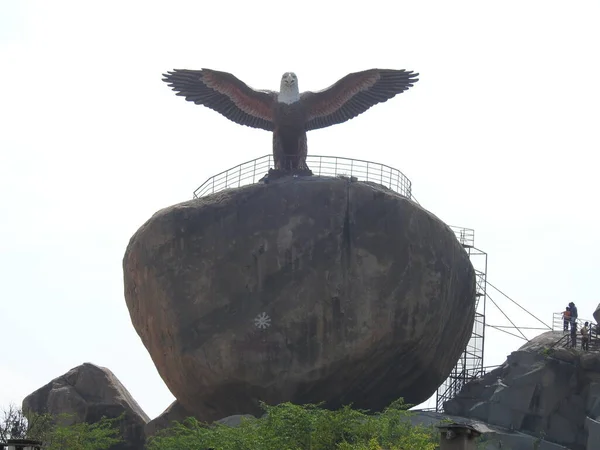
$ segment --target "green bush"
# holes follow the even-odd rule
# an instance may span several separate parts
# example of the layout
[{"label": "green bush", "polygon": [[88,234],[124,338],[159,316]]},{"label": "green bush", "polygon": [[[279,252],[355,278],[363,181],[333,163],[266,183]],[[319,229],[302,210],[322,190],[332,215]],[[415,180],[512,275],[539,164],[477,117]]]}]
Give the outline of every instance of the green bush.
[{"label": "green bush", "polygon": [[100,421],[93,424],[84,423],[80,423],[69,425],[54,425],[42,441],[45,443],[44,450],[106,450],[118,443],[122,442],[118,425],[123,416],[117,418],[109,419],[103,417]]},{"label": "green bush", "polygon": [[119,422],[124,418],[124,414],[114,419],[103,418],[95,424],[81,423],[67,425],[71,420],[71,416],[67,414],[56,416],[45,414],[24,413],[12,404],[5,409],[0,417],[0,442],[10,439],[32,439],[42,441],[44,445],[44,450],[105,450],[122,441],[119,429]]},{"label": "green bush", "polygon": [[209,425],[201,423],[192,417],[181,422],[175,422],[172,427],[160,431],[148,440],[147,449],[152,450],[257,450],[404,450],[408,449],[431,450],[438,448],[438,434],[434,427],[412,426],[409,420],[412,413],[408,411],[409,406],[400,399],[394,402],[382,412],[371,415],[362,410],[355,410],[348,406],[332,411],[319,407],[322,405],[295,405],[287,402],[276,406],[261,405],[266,413],[261,419],[243,419],[239,427],[231,427],[221,424]]}]

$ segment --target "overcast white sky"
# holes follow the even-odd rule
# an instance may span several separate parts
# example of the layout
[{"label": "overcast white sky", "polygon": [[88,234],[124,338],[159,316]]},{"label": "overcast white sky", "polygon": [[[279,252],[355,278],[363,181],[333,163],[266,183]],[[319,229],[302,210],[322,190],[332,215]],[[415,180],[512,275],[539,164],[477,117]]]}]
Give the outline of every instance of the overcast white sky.
[{"label": "overcast white sky", "polygon": [[[309,153],[369,159],[401,169],[412,181],[414,194],[421,204],[449,224],[475,228],[477,246],[489,253],[488,279],[546,321],[570,300],[578,304],[580,317],[590,317],[599,300],[598,167],[600,103],[600,3],[593,1],[368,1],[236,2],[64,1],[0,0],[0,321],[5,338],[0,359],[0,405],[15,402],[62,373],[86,361],[110,368],[152,418],[162,412],[173,400],[131,324],[123,296],[122,259],[128,239],[157,209],[192,198],[192,191],[213,174],[271,151],[271,134],[237,125],[208,109],[183,101],[161,81],[161,73],[174,68],[211,68],[231,72],[255,88],[278,89],[281,73],[295,70],[302,90],[321,90],[349,72],[375,67],[416,70],[421,80],[407,92],[349,122],[309,133]],[[485,364],[498,364],[523,342],[489,330]],[[536,325],[513,308],[510,316],[521,325]],[[488,322],[501,323],[498,313],[489,312]]]}]

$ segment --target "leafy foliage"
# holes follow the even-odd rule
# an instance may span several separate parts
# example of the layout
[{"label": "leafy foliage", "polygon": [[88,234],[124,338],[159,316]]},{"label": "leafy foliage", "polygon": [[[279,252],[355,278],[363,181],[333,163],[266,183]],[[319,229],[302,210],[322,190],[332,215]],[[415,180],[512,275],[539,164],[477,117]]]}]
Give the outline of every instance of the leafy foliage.
[{"label": "leafy foliage", "polygon": [[401,450],[409,449],[434,450],[438,447],[438,434],[433,427],[415,426],[411,425],[409,407],[401,399],[394,402],[382,412],[371,415],[362,410],[354,410],[348,405],[336,411],[327,410],[318,405],[295,405],[291,403],[285,403],[275,406],[261,405],[266,413],[261,419],[243,419],[239,427],[232,427],[221,424],[209,425],[201,423],[193,418],[189,418],[157,433],[148,443],[148,450],[177,450],[181,449],[196,450],[254,450],[258,448],[265,450]]},{"label": "leafy foliage", "polygon": [[122,416],[116,418],[110,419],[103,417],[100,421],[93,424],[83,423],[78,423],[70,425],[64,425],[58,424],[53,427],[43,440],[45,444],[44,450],[61,450],[65,449],[74,450],[107,450],[112,446],[122,441],[119,434],[118,422],[124,417]]},{"label": "leafy foliage", "polygon": [[5,409],[0,417],[0,443],[9,439],[31,439],[43,441],[45,450],[105,450],[122,441],[119,429],[119,423],[124,418],[124,414],[114,419],[103,418],[98,422],[93,424],[83,423],[72,424],[72,417],[67,414],[56,416],[45,414],[24,413],[12,404]]}]

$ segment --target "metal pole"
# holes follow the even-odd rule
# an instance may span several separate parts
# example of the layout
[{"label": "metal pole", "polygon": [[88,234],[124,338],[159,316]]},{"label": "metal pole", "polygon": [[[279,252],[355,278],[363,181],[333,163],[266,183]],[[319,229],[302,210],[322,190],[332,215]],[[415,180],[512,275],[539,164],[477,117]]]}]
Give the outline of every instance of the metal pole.
[{"label": "metal pole", "polygon": [[485,320],[486,314],[487,290],[487,255],[488,254],[484,253],[485,259],[484,271],[485,277],[484,281],[485,281],[484,285],[483,300],[483,313],[482,320],[483,324],[482,337],[482,367],[485,367],[484,361],[485,355],[485,338],[486,318]]}]

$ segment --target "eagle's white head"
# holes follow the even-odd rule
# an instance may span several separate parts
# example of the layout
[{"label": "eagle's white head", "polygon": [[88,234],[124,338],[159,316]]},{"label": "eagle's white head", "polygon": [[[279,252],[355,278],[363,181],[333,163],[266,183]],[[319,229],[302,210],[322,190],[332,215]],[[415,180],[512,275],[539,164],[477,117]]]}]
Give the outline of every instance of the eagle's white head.
[{"label": "eagle's white head", "polygon": [[281,81],[280,90],[278,97],[278,101],[283,103],[290,104],[295,102],[299,100],[299,95],[298,80],[296,74],[292,72],[287,72],[283,74]]}]

